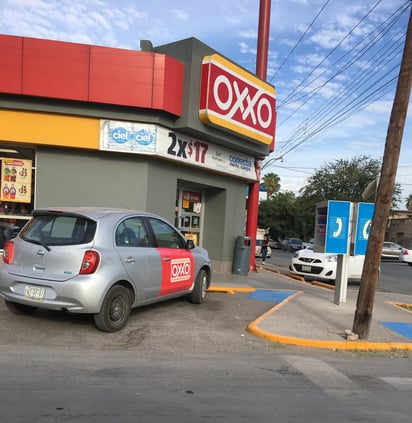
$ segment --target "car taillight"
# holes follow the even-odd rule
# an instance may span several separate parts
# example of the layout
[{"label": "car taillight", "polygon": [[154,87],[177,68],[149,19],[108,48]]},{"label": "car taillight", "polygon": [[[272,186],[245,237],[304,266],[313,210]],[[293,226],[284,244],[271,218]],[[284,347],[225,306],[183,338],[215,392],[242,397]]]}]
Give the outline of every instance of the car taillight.
[{"label": "car taillight", "polygon": [[404,249],[403,253],[404,255],[408,255],[409,253],[407,249]]},{"label": "car taillight", "polygon": [[79,274],[91,274],[95,272],[99,264],[100,260],[100,256],[97,252],[92,250],[89,250],[85,252]]},{"label": "car taillight", "polygon": [[3,262],[7,264],[9,264],[13,261],[14,255],[14,243],[11,241],[6,241],[3,251]]}]

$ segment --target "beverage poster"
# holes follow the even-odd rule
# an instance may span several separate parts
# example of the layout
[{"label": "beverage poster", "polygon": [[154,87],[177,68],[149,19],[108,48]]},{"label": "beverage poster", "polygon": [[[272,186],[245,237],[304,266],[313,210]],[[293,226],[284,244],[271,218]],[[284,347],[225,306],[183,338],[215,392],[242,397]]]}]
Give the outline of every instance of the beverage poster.
[{"label": "beverage poster", "polygon": [[15,159],[9,158],[1,158],[1,193],[0,197],[1,201],[31,203],[32,165],[32,161],[30,160]]}]

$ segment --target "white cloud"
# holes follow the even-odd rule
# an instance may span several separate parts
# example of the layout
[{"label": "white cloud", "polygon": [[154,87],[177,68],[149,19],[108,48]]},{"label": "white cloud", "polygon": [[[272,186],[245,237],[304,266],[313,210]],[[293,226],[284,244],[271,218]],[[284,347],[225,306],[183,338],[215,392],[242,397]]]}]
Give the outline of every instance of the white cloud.
[{"label": "white cloud", "polygon": [[[385,86],[384,76],[396,80],[396,72],[390,73],[390,68],[400,61],[402,47],[402,32],[398,36],[401,41],[393,46],[396,31],[405,31],[408,15],[404,14],[383,40],[383,46],[375,46],[382,56],[377,61],[372,44],[366,48],[361,42],[403,4],[405,0],[382,0],[376,9],[367,14],[375,4],[377,0],[360,0],[353,2],[338,0],[329,3],[310,28],[310,24],[325,4],[325,0],[272,0],[268,65],[268,79],[277,87],[278,123],[275,151],[276,155],[291,149],[284,159],[285,166],[299,165],[308,169],[318,168],[327,162],[371,150],[375,158],[382,157],[396,83],[387,84],[386,89],[379,89],[379,83]],[[123,48],[139,49],[140,39],[150,39],[155,46],[194,36],[247,69],[255,70],[256,62],[259,3],[255,0],[211,0],[204,2],[181,0],[142,0],[138,2],[130,0],[73,0],[66,2],[55,0],[0,0],[0,33],[14,35],[35,37]],[[412,175],[404,175],[408,168],[412,168],[412,127],[410,110],[406,123],[400,161],[403,167],[402,180],[411,182],[408,192],[412,192]],[[297,171],[290,173],[282,169],[282,189],[294,191],[303,184],[308,175]],[[335,126],[333,121],[342,115],[347,119]],[[389,52],[384,53],[386,45],[392,47]],[[358,24],[350,36],[348,32]],[[379,33],[385,35],[380,26]],[[302,41],[298,42],[308,29]],[[370,86],[370,92],[363,93]],[[357,104],[364,98],[365,103]],[[345,43],[338,45],[346,37]]]}]

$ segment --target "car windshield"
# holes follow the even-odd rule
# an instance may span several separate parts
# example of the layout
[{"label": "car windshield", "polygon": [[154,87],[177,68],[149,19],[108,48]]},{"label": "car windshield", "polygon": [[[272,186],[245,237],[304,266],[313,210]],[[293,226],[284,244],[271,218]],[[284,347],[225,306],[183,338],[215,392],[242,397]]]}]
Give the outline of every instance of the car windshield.
[{"label": "car windshield", "polygon": [[46,214],[34,216],[21,233],[20,237],[26,241],[46,246],[69,245],[73,245],[87,243],[93,239],[96,229],[96,222],[80,216],[64,215]]}]

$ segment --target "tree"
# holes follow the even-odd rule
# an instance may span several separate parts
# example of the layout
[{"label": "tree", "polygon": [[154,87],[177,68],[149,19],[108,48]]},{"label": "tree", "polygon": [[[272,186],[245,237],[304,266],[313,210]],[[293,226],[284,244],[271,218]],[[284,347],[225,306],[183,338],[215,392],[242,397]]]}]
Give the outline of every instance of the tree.
[{"label": "tree", "polygon": [[275,193],[279,191],[280,187],[280,178],[277,174],[273,173],[269,173],[263,176],[263,185],[267,190],[267,198],[269,198]]},{"label": "tree", "polygon": [[[301,189],[301,196],[314,203],[329,200],[339,200],[357,202],[363,202],[362,194],[369,183],[379,175],[381,168],[381,161],[364,155],[347,160],[341,159],[330,163],[316,172],[309,178],[306,186]],[[396,184],[393,196],[393,207],[396,207],[400,200],[400,185]]]},{"label": "tree", "polygon": [[[272,238],[290,236],[308,240],[314,236],[315,216],[317,203],[329,200],[338,200],[356,202],[363,202],[362,195],[369,183],[379,175],[381,168],[381,161],[365,156],[361,156],[346,160],[337,160],[326,165],[309,178],[307,184],[300,191],[300,195],[296,196],[291,192],[281,192],[276,191],[276,195],[268,196],[267,200],[261,201],[259,205],[258,220],[259,226],[265,228],[270,227],[270,234]],[[400,185],[396,183],[393,198],[393,208],[400,202]],[[373,199],[367,201],[374,201]]]},{"label": "tree", "polygon": [[408,196],[406,204],[407,210],[412,210],[412,194]]},{"label": "tree", "polygon": [[[293,192],[280,192],[266,200],[260,202],[258,216],[258,226],[265,228],[270,227],[270,236],[274,239],[287,237],[286,236],[302,238],[304,236],[301,215],[296,197]],[[314,223],[312,221],[312,228],[314,227]]]}]

